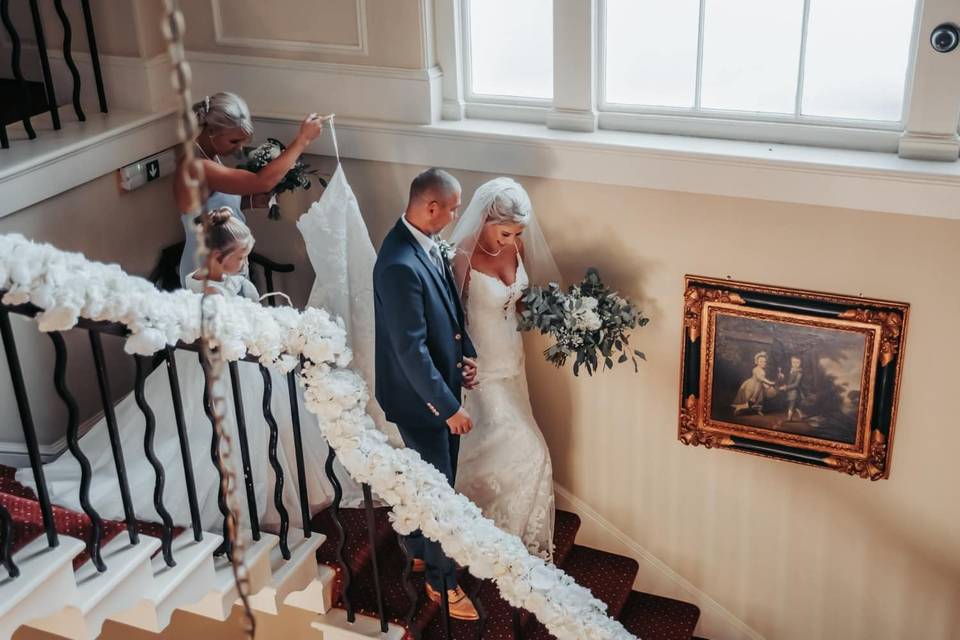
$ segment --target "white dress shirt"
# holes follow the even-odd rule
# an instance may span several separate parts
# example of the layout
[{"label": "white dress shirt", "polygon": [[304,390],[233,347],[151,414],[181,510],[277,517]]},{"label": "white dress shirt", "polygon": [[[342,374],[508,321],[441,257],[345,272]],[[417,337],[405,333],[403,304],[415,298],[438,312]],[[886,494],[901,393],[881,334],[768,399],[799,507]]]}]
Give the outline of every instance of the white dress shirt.
[{"label": "white dress shirt", "polygon": [[442,272],[443,268],[439,252],[439,248],[435,240],[411,224],[407,219],[405,214],[402,214],[401,220],[417,241],[436,267]]}]

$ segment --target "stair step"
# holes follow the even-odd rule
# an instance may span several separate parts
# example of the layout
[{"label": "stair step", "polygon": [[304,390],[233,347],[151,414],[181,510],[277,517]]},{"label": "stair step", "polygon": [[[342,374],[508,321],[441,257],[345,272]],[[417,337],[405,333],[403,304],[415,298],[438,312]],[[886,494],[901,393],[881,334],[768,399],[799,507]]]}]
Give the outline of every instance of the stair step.
[{"label": "stair step", "polygon": [[561,567],[580,584],[589,587],[594,596],[606,603],[608,607],[608,614],[612,617],[618,617],[631,593],[633,583],[640,567],[635,559],[579,545],[575,545]]},{"label": "stair step", "polygon": [[117,614],[135,605],[143,593],[148,592],[154,583],[150,557],[160,548],[160,540],[147,536],[141,536],[138,544],[132,546],[127,536],[119,536],[103,547],[102,554],[107,570],[99,573],[91,561],[86,562],[75,574],[77,591],[73,599],[64,603],[65,607],[55,614],[30,623],[31,627],[76,640],[85,640],[95,638],[99,635],[104,621],[112,615]]},{"label": "stair step", "polygon": [[686,640],[690,639],[699,619],[700,611],[698,607],[689,603],[641,592],[633,591],[629,597],[623,611],[619,617],[624,626],[633,634],[646,640]]},{"label": "stair step", "polygon": [[172,614],[178,608],[199,601],[213,588],[215,577],[213,553],[223,540],[220,536],[207,532],[200,542],[194,540],[192,530],[178,535],[173,541],[172,550],[176,566],[168,567],[160,553],[152,558],[153,586],[135,606],[119,614],[111,616],[113,620],[158,634],[169,625]]},{"label": "stair step", "polygon": [[379,619],[363,615],[357,615],[353,623],[348,622],[346,612],[341,609],[335,608],[312,623],[312,627],[322,632],[324,640],[355,640],[359,638],[374,638],[378,640],[402,640],[407,637],[405,630],[402,626],[395,624],[389,624],[387,634],[381,632]]},{"label": "stair step", "polygon": [[[252,609],[273,615],[278,615],[281,607],[290,595],[314,586],[313,602],[310,598],[302,598],[301,603],[310,605],[309,609],[319,613],[325,612],[323,583],[318,581],[319,576],[316,552],[325,539],[323,534],[313,533],[309,538],[305,537],[303,531],[298,529],[291,529],[288,536],[288,542],[291,556],[288,561],[283,558],[279,545],[270,550],[271,581],[249,600]],[[329,592],[332,585],[327,585],[326,591]]]},{"label": "stair step", "polygon": [[[208,591],[201,600],[181,608],[186,611],[221,621],[227,620],[238,597],[232,566],[230,559],[225,554],[214,558],[215,575],[213,589]],[[270,582],[271,576],[270,553],[280,540],[277,536],[267,533],[261,533],[261,539],[257,541],[248,540],[245,548],[244,561],[247,567],[251,595],[256,594]]]},{"label": "stair step", "polygon": [[562,566],[566,558],[574,546],[577,534],[581,525],[581,521],[578,515],[570,512],[558,510],[555,515],[554,538],[554,561],[557,566]]},{"label": "stair step", "polygon": [[58,547],[50,548],[45,537],[35,538],[12,557],[20,572],[19,577],[10,579],[4,568],[0,567],[0,638],[10,638],[19,626],[33,620],[46,617],[59,611],[65,603],[76,598],[76,583],[74,579],[72,564],[74,557],[83,552],[84,544],[79,540],[61,535]]}]

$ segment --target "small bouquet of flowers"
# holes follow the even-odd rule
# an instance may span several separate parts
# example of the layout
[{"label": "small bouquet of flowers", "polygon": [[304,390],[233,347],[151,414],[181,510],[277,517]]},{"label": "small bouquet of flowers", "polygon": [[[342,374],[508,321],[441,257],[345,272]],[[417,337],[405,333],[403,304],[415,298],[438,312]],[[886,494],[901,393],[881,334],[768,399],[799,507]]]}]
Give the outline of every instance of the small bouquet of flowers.
[{"label": "small bouquet of flowers", "polygon": [[571,286],[565,293],[555,282],[543,287],[534,286],[527,289],[522,300],[523,308],[520,314],[519,331],[539,330],[542,335],[551,335],[555,342],[544,353],[545,359],[559,368],[565,364],[569,356],[574,355],[573,374],[578,375],[581,367],[585,367],[589,376],[602,368],[612,368],[615,362],[622,363],[632,360],[636,372],[638,368],[637,358],[645,359],[645,354],[629,347],[628,330],[644,326],[650,321],[632,303],[618,295],[603,283],[597,270],[591,267],[580,284]]},{"label": "small bouquet of flowers", "polygon": [[[309,190],[312,185],[310,176],[314,176],[319,184],[326,188],[327,182],[318,175],[318,171],[310,169],[310,165],[298,160],[271,192],[268,218],[276,220],[281,216],[277,202],[277,195],[284,192],[299,189]],[[247,158],[245,162],[236,167],[257,173],[283,152],[287,148],[279,141],[269,137],[266,142],[254,148],[244,148]]]}]

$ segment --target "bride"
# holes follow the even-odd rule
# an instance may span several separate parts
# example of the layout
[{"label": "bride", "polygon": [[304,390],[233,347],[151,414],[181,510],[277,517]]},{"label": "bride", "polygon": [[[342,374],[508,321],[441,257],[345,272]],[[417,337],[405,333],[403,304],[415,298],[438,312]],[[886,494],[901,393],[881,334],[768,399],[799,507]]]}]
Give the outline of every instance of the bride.
[{"label": "bride", "polygon": [[[219,474],[210,457],[212,425],[204,410],[203,391],[206,382],[196,353],[179,349],[174,352],[201,524],[204,530],[219,532],[223,523],[218,504]],[[165,473],[163,504],[175,526],[185,527],[191,524],[191,514],[185,496],[186,477],[176,426],[173,399],[166,367],[159,367],[146,378],[144,394],[155,416],[154,450]],[[248,227],[226,207],[203,214],[202,223],[209,252],[206,266],[210,275],[210,293],[258,299],[256,287],[242,275],[254,241]],[[239,362],[237,367],[249,450],[251,474],[259,520],[266,530],[276,530],[280,518],[274,502],[275,477],[268,460],[269,429],[262,410],[263,379],[256,363]],[[155,474],[144,452],[144,418],[132,392],[113,405],[135,515],[139,521],[162,522],[153,501]],[[105,519],[124,520],[124,511],[118,499],[119,486],[105,418],[101,417],[84,435],[78,444],[91,464],[90,504]],[[271,410],[279,428],[277,454],[284,477],[282,503],[289,516],[291,526],[302,527],[294,451],[291,410],[286,377],[271,371],[272,383]],[[331,503],[334,493],[323,471],[327,450],[313,414],[306,410],[299,387],[297,395],[306,475],[311,515]],[[80,464],[69,451],[43,468],[52,502],[80,512]],[[249,530],[250,520],[244,492],[234,397],[226,380],[220,390],[225,397],[223,426],[234,444],[231,460],[236,477],[243,528]],[[341,469],[338,473],[348,503],[360,502],[358,488]],[[204,281],[194,271],[185,278],[186,288],[201,293]],[[29,468],[17,472],[18,482],[36,488]]]},{"label": "bride", "polygon": [[532,412],[525,373],[522,337],[517,328],[517,310],[524,290],[532,279],[538,283],[559,282],[559,273],[534,216],[531,200],[521,185],[509,178],[499,177],[480,186],[450,236],[456,248],[454,271],[466,312],[467,328],[478,352],[478,388],[466,394],[464,406],[475,422],[472,432],[461,439],[456,489],[477,504],[502,529],[519,536],[532,552],[551,559],[553,552],[554,498],[550,453]]}]

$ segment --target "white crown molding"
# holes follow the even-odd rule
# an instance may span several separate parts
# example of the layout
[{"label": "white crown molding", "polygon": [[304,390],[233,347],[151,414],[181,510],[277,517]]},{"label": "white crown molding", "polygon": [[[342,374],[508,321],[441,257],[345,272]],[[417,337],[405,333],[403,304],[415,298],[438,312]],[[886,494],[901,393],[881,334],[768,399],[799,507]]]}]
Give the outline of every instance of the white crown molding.
[{"label": "white crown molding", "polygon": [[764,640],[763,636],[743,622],[711,596],[700,589],[668,566],[564,487],[555,483],[557,507],[576,513],[581,519],[581,529],[577,540],[595,547],[635,559],[641,565],[634,585],[639,590],[692,603],[700,608],[701,614],[696,633],[703,636],[728,640]]},{"label": "white crown molding", "polygon": [[221,6],[221,0],[211,0],[215,43],[220,46],[284,52],[308,52],[332,54],[365,56],[369,55],[369,39],[367,29],[367,13],[366,0],[355,0],[355,12],[357,23],[358,42],[354,44],[325,43],[264,38],[256,38],[227,35],[224,30]]},{"label": "white crown molding", "polygon": [[[245,98],[255,113],[301,117],[307,112],[336,113],[342,117],[426,125],[440,118],[440,68],[410,69],[286,60],[271,58],[188,51],[187,55],[193,74],[193,86],[195,94],[213,93],[227,87]],[[293,111],[294,106],[303,113]]]}]

